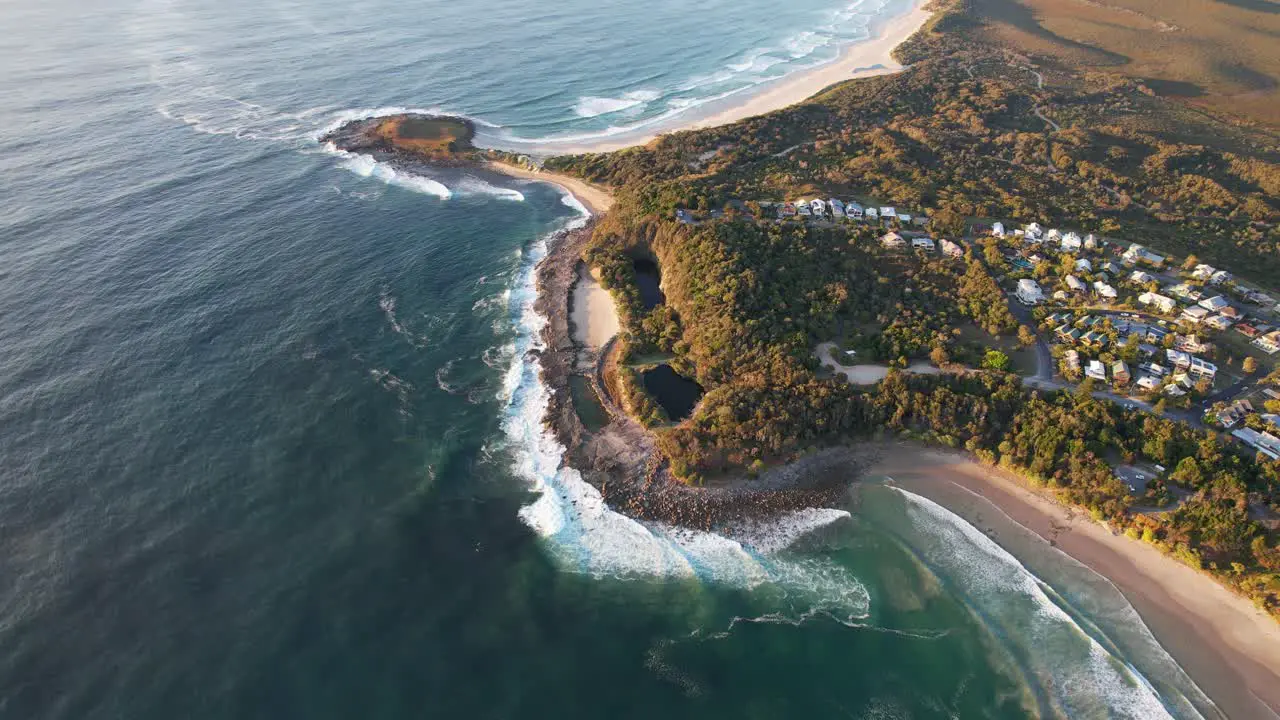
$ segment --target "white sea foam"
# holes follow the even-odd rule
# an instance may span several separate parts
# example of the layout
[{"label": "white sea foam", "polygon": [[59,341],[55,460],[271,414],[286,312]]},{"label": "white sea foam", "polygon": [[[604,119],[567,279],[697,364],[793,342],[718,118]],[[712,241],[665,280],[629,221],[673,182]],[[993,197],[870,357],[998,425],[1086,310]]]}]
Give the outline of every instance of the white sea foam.
[{"label": "white sea foam", "polygon": [[1150,683],[1128,664],[1112,655],[1050,598],[1051,591],[1013,556],[979,530],[932,501],[898,488],[893,488],[906,499],[906,511],[914,532],[928,543],[923,555],[970,599],[1005,642],[1022,645],[1030,675],[1070,717],[1101,715],[1142,720],[1172,717]]},{"label": "white sea foam", "polygon": [[498,187],[476,177],[466,176],[457,184],[455,190],[461,195],[479,195],[495,197],[500,200],[524,202],[525,198],[523,193],[513,189]]},{"label": "white sea foam", "polygon": [[614,98],[586,96],[580,98],[574,108],[574,112],[580,117],[588,118],[621,112],[626,110],[639,109],[660,97],[661,93],[651,90],[639,90],[626,93],[621,98]]},{"label": "white sea foam", "polygon": [[399,171],[386,163],[377,161],[370,155],[352,153],[338,149],[333,143],[327,143],[323,146],[326,152],[341,159],[340,166],[360,176],[377,179],[387,184],[405,188],[416,192],[435,196],[441,199],[449,199],[452,195],[450,189],[441,183],[423,175]]}]

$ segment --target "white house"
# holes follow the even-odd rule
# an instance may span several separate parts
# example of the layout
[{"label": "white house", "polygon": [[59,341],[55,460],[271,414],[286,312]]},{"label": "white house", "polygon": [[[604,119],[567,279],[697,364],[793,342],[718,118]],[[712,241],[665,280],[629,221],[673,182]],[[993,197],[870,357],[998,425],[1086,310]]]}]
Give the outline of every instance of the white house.
[{"label": "white house", "polygon": [[812,216],[812,213],[810,204],[804,201],[800,201],[796,206],[796,211],[798,215],[806,217]]},{"label": "white house", "polygon": [[1051,228],[1046,234],[1046,240],[1052,242],[1056,242],[1061,240],[1062,235],[1061,231],[1056,228]]},{"label": "white house", "polygon": [[1083,243],[1083,247],[1086,249],[1096,249],[1098,246],[1098,241],[1094,234],[1089,234],[1085,236]]},{"label": "white house", "polygon": [[1033,222],[1024,226],[1023,231],[1024,240],[1034,238],[1034,241],[1038,242],[1042,239],[1044,232],[1043,228],[1037,223]]},{"label": "white house", "polygon": [[912,239],[911,244],[913,249],[925,250],[931,252],[936,250],[935,242],[931,238],[925,237],[917,237]]},{"label": "white house", "polygon": [[913,216],[907,213],[899,213],[897,217],[900,222],[905,225],[912,222]]},{"label": "white house", "polygon": [[1074,232],[1068,232],[1061,237],[1060,244],[1063,251],[1072,252],[1080,250],[1082,246],[1082,240],[1078,234]]},{"label": "white house", "polygon": [[904,238],[899,234],[895,232],[890,232],[880,238],[881,245],[887,248],[900,248],[905,246],[906,242]]},{"label": "white house", "polygon": [[1100,296],[1107,299],[1114,299],[1119,295],[1114,287],[1102,281],[1096,281],[1093,285],[1094,291]]},{"label": "white house", "polygon": [[828,201],[831,211],[832,216],[837,219],[844,218],[846,214],[845,211],[845,206],[843,202],[838,199],[833,198]]},{"label": "white house", "polygon": [[1043,291],[1037,282],[1031,279],[1024,278],[1018,281],[1016,293],[1017,298],[1025,305],[1031,306],[1041,304],[1044,300],[1044,296]]},{"label": "white house", "polygon": [[1189,371],[1193,374],[1203,377],[1212,378],[1216,376],[1217,368],[1215,364],[1193,356],[1190,359]]},{"label": "white house", "polygon": [[1069,275],[1064,279],[1069,289],[1073,292],[1085,292],[1088,286],[1080,279],[1073,275]]},{"label": "white house", "polygon": [[824,217],[827,213],[827,207],[825,202],[819,199],[815,199],[810,202],[811,213],[816,217]]},{"label": "white house", "polygon": [[1205,281],[1209,280],[1215,272],[1217,272],[1216,268],[1206,264],[1199,264],[1194,269],[1192,273],[1193,278]]},{"label": "white house", "polygon": [[1199,301],[1198,305],[1203,308],[1211,312],[1219,312],[1229,306],[1229,302],[1224,297],[1219,295]]},{"label": "white house", "polygon": [[1140,270],[1135,270],[1130,276],[1130,281],[1140,285],[1145,285],[1156,280],[1156,278],[1148,273]]},{"label": "white house", "polygon": [[857,202],[850,201],[849,203],[845,204],[845,213],[848,218],[861,220],[864,216],[864,208]]},{"label": "white house", "polygon": [[1105,365],[1101,362],[1097,360],[1090,360],[1087,365],[1086,376],[1090,378],[1104,382],[1108,381]]},{"label": "white house", "polygon": [[995,222],[992,226],[991,235],[998,237],[1004,237],[1006,233],[1004,224],[1001,222]]},{"label": "white house", "polygon": [[1209,310],[1198,306],[1194,306],[1189,308],[1184,309],[1182,314],[1181,319],[1190,322],[1194,324],[1198,324],[1202,322],[1211,314]]},{"label": "white house", "polygon": [[1146,292],[1138,296],[1139,303],[1146,305],[1151,305],[1166,313],[1171,312],[1178,306],[1174,299],[1156,293]]},{"label": "white house", "polygon": [[1074,266],[1076,271],[1087,273],[1092,272],[1092,263],[1087,259],[1081,258],[1076,261]]},{"label": "white house", "polygon": [[865,210],[865,217],[868,219],[878,219],[879,215],[879,212],[876,207],[867,207]]},{"label": "white house", "polygon": [[1225,331],[1229,329],[1235,323],[1231,319],[1221,315],[1214,315],[1206,320],[1204,324],[1216,330]]},{"label": "white house", "polygon": [[1140,377],[1136,384],[1145,391],[1155,391],[1161,385],[1160,380],[1152,376],[1147,375]]},{"label": "white house", "polygon": [[893,219],[897,217],[896,210],[893,206],[881,206],[879,212],[881,219]]},{"label": "white house", "polygon": [[1218,270],[1211,275],[1208,282],[1212,285],[1220,285],[1229,281],[1232,279],[1232,275],[1228,272],[1223,270]]},{"label": "white house", "polygon": [[964,253],[963,249],[959,244],[943,238],[939,243],[942,253],[951,257],[962,257]]},{"label": "white house", "polygon": [[1280,460],[1280,439],[1270,433],[1264,432],[1260,433],[1248,428],[1242,428],[1232,432],[1232,435],[1272,460]]}]

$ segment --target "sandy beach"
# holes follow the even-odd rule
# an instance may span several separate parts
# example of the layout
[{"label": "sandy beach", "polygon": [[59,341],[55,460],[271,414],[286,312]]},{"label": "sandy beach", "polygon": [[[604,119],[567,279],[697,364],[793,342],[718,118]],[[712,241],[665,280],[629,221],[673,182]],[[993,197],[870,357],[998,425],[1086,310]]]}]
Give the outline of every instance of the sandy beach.
[{"label": "sandy beach", "polygon": [[579,264],[577,280],[572,289],[570,315],[573,341],[590,350],[598,350],[617,334],[620,325],[613,298],[592,275],[585,264]]},{"label": "sandy beach", "polygon": [[939,503],[994,538],[1022,560],[1017,544],[1008,540],[1026,529],[1111,582],[1128,600],[1166,651],[1229,718],[1280,718],[1280,625],[1245,599],[1234,594],[1211,579],[1159,552],[1156,548],[1112,532],[1080,510],[1069,508],[1029,488],[1012,473],[983,465],[963,455],[910,444],[890,444],[873,472],[891,477],[898,486]]},{"label": "sandy beach", "polygon": [[608,152],[646,144],[663,134],[685,130],[700,129],[724,125],[791,106],[804,101],[833,85],[848,80],[898,72],[904,67],[892,58],[892,51],[922,27],[933,13],[923,8],[924,0],[918,0],[907,13],[870,25],[871,38],[846,46],[836,60],[808,70],[791,73],[759,89],[749,90],[710,106],[707,114],[673,118],[671,122],[643,128],[594,141],[567,143],[545,142],[529,150],[540,155],[552,155]]},{"label": "sandy beach", "polygon": [[506,163],[491,161],[485,166],[493,171],[517,178],[535,180],[556,185],[570,193],[594,215],[599,216],[607,212],[613,205],[613,195],[606,189],[575,177],[547,171],[536,171]]}]

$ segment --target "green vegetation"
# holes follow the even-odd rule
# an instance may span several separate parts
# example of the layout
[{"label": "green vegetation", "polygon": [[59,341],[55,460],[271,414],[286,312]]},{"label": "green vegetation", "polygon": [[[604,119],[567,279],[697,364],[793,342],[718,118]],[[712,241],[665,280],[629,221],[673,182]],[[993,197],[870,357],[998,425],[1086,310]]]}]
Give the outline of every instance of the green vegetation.
[{"label": "green vegetation", "polygon": [[[1191,252],[1245,276],[1280,278],[1280,173],[1275,145],[1266,134],[1228,149],[1238,131],[1224,128],[1216,144],[1194,145],[1133,123],[1131,116],[1178,117],[1177,110],[1126,78],[1077,75],[1040,89],[1025,62],[971,36],[972,20],[958,3],[943,11],[904,49],[911,71],[838,85],[805,104],[722,128],[679,133],[618,153],[551,159],[548,167],[615,187],[618,204],[598,225],[584,255],[618,301],[623,323],[621,359],[667,353],[675,369],[707,390],[693,417],[670,425],[625,365],[612,380],[631,411],[656,430],[657,446],[675,475],[693,483],[794,457],[814,447],[892,432],[967,450],[1058,490],[1064,498],[1212,573],[1274,611],[1280,608],[1277,539],[1249,517],[1250,502],[1265,505],[1280,502],[1280,469],[1202,430],[1093,399],[1088,381],[1077,392],[1036,393],[1008,373],[1013,347],[1032,343],[1031,331],[1016,322],[997,279],[1010,271],[997,243],[976,246],[960,259],[883,248],[877,227],[764,220],[755,202],[808,196],[876,198],[911,211],[927,210],[938,232],[959,233],[973,217],[1056,224]],[[923,376],[893,372],[878,387],[862,388],[819,376],[814,347],[834,339],[863,358],[898,367],[926,358],[939,366],[964,365],[968,372]],[[1132,499],[1104,457],[1177,466],[1170,480],[1193,494],[1163,515],[1131,514]],[[646,310],[636,282],[634,260],[654,259],[662,269],[665,302]],[[672,218],[675,208],[724,209],[724,218],[686,226]],[[1064,128],[1053,132],[1037,113],[1049,115]]]}]

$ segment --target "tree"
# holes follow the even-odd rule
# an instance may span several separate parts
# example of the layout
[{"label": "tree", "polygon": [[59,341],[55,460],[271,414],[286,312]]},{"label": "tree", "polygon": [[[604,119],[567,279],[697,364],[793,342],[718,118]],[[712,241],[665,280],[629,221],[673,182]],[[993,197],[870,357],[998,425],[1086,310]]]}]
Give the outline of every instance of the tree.
[{"label": "tree", "polygon": [[1018,341],[1022,347],[1029,347],[1036,343],[1036,334],[1025,324],[1018,327]]},{"label": "tree", "polygon": [[1245,358],[1243,365],[1244,372],[1248,374],[1253,374],[1257,372],[1258,368],[1258,364],[1256,358],[1250,356]]},{"label": "tree", "polygon": [[1001,371],[1006,371],[1010,364],[1010,359],[1008,355],[999,350],[993,349],[988,349],[982,362],[982,368],[987,369]]},{"label": "tree", "polygon": [[943,367],[949,362],[950,358],[945,346],[941,345],[936,345],[931,351],[929,356],[932,363],[938,367]]}]

